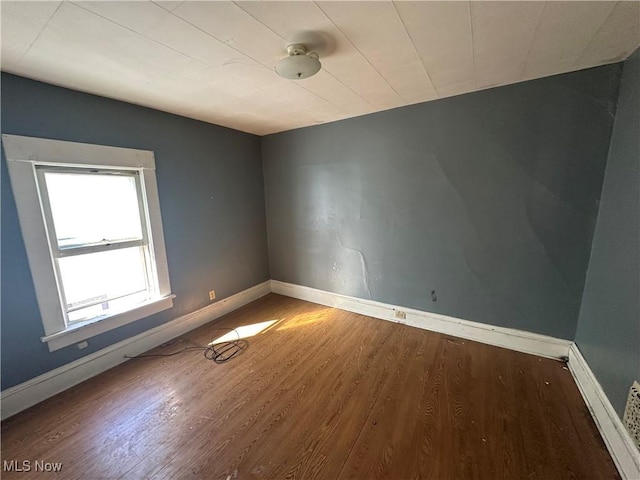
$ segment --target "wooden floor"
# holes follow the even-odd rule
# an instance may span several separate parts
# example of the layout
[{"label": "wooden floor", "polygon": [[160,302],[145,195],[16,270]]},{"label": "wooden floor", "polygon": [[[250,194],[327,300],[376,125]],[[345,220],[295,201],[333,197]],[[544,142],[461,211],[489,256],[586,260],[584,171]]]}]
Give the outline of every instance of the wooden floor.
[{"label": "wooden floor", "polygon": [[122,479],[308,479],[358,478],[363,479],[606,479],[619,477],[565,364],[271,294],[219,321],[189,333],[175,343],[156,349],[154,353],[170,353],[188,345],[209,343],[216,327],[246,325],[278,319],[269,329],[248,339],[249,346],[237,357],[222,366],[206,360],[198,350],[169,357],[131,360],[5,421],[2,425],[2,461],[63,462],[61,473],[3,472],[1,478]]}]

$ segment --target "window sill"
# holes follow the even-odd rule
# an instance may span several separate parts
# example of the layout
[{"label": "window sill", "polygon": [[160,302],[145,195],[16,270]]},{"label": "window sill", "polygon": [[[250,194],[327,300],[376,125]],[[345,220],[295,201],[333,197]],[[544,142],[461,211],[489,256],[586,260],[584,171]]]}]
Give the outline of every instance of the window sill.
[{"label": "window sill", "polygon": [[48,343],[49,352],[52,352],[95,336],[154,314],[167,309],[172,308],[174,295],[170,295],[165,297],[147,302],[131,310],[106,317],[90,320],[70,326],[64,330],[47,336],[41,337],[42,342]]}]

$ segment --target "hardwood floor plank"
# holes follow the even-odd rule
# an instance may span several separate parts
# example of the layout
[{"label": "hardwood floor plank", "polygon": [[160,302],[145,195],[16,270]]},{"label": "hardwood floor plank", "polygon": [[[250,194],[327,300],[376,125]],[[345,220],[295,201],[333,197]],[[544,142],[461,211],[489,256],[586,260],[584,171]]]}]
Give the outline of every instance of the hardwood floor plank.
[{"label": "hardwood floor plank", "polygon": [[232,328],[276,320],[268,329],[247,338],[248,347],[228,363],[216,365],[195,349],[172,356],[137,359],[125,363],[2,422],[2,460],[39,460],[64,463],[61,473],[3,472],[2,478],[121,479],[281,479],[373,478],[506,479],[620,478],[568,371],[562,363],[409,327],[271,294],[149,353],[166,353],[205,344]]}]

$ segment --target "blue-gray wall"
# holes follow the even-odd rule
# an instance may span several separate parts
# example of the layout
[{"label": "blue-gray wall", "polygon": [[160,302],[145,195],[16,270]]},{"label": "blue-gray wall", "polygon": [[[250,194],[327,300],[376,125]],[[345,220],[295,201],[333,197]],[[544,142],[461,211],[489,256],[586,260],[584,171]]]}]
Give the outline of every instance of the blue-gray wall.
[{"label": "blue-gray wall", "polygon": [[640,380],[640,51],[637,51],[624,65],[617,112],[608,159],[599,213],[594,238],[577,330],[576,342],[616,410],[622,416],[629,388],[634,380]]},{"label": "blue-gray wall", "polygon": [[81,351],[74,346],[51,353],[40,340],[43,330],[3,153],[1,177],[1,349],[2,390],[209,304],[208,291],[215,288],[218,300],[269,279],[264,202],[264,191],[259,137],[177,116],[120,102],[68,90],[2,73],[1,84],[2,112],[1,125],[3,133],[150,150],[155,152],[159,193],[172,291],[177,295],[172,309],[90,339],[88,348]]},{"label": "blue-gray wall", "polygon": [[407,107],[338,122],[271,135],[262,138],[271,278],[278,280],[487,323],[574,339],[614,116],[621,66],[611,65]]}]

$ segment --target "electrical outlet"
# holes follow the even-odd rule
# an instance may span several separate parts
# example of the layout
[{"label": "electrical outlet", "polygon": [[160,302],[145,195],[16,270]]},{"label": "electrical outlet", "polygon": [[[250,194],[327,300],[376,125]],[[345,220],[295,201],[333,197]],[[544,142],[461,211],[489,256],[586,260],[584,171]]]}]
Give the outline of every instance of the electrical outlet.
[{"label": "electrical outlet", "polygon": [[216,296],[215,292],[216,291],[213,290],[209,291],[209,296],[210,300],[215,300]]},{"label": "electrical outlet", "polygon": [[77,347],[79,349],[83,349],[88,347],[88,343],[87,341],[83,341],[79,343],[78,342]]},{"label": "electrical outlet", "polygon": [[402,311],[395,310],[395,317],[398,319],[406,319],[406,312]]}]

